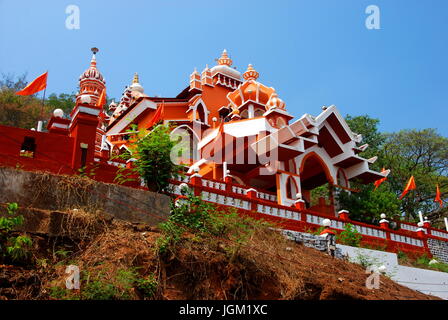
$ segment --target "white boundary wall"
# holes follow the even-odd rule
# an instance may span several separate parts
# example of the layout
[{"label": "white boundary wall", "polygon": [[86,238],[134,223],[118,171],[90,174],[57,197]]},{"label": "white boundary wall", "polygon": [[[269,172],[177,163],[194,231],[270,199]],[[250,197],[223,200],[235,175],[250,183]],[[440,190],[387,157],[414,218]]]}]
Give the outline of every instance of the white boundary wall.
[{"label": "white boundary wall", "polygon": [[352,247],[338,244],[337,247],[341,249],[343,255],[347,255],[352,262],[359,263],[363,259],[368,261],[372,264],[378,266],[384,265],[387,268],[386,273],[393,280],[402,285],[423,293],[433,295],[448,300],[448,273],[398,265],[397,255],[393,253],[361,248]]}]

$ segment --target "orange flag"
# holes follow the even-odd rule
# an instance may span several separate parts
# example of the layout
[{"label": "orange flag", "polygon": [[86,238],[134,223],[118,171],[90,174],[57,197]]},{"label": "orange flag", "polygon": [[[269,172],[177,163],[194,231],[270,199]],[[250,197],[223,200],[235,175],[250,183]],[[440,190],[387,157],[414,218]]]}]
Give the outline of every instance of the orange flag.
[{"label": "orange flag", "polygon": [[46,89],[47,83],[47,78],[48,72],[45,72],[45,73],[41,75],[34,80],[30,83],[23,89],[15,93],[16,95],[20,95],[25,96],[34,94],[42,90]]},{"label": "orange flag", "polygon": [[96,106],[98,107],[102,107],[106,102],[106,89],[103,89],[101,93]]},{"label": "orange flag", "polygon": [[[387,180],[387,175],[386,177],[379,179],[374,182],[375,188],[374,190],[376,190],[383,182]],[[389,171],[384,169],[386,168],[382,168],[381,173],[385,173]]]},{"label": "orange flag", "polygon": [[164,102],[162,102],[161,106],[157,109],[152,120],[150,122],[148,126],[148,129],[152,127],[156,124],[163,118],[164,114]]},{"label": "orange flag", "polygon": [[222,134],[224,131],[224,122],[221,122],[219,127],[218,130],[217,136],[215,137],[213,143],[217,143],[215,142],[219,140],[218,139],[222,136]]},{"label": "orange flag", "polygon": [[224,132],[224,121],[220,123],[217,133],[217,135],[214,139],[212,143],[213,147],[211,155],[212,157],[215,154],[216,144]]},{"label": "orange flag", "polygon": [[411,190],[415,190],[416,188],[416,186],[415,181],[413,176],[411,176],[402,194],[399,198],[400,200]]},{"label": "orange flag", "polygon": [[436,186],[436,196],[434,200],[434,202],[438,202],[440,206],[441,209],[443,206],[443,202],[441,198],[441,195],[440,190],[438,184]]}]

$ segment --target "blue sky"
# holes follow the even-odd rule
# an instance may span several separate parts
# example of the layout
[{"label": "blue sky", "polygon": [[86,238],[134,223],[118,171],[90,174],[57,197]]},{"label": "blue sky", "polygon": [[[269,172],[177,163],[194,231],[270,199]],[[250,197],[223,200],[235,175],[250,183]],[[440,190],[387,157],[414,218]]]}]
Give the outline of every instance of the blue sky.
[{"label": "blue sky", "polygon": [[[200,72],[208,64],[212,67],[223,48],[227,49],[238,70],[244,71],[250,62],[260,74],[259,81],[276,89],[292,114],[298,117],[304,113],[319,114],[321,106],[335,104],[343,114],[359,115],[366,114],[381,119],[381,131],[395,131],[406,128],[437,128],[441,134],[448,136],[448,76],[448,23],[446,19],[448,0],[377,0],[225,1],[179,1],[169,0],[147,1],[83,1],[75,0],[36,1],[0,0],[0,72],[20,74],[27,72],[29,81],[48,69],[49,73],[47,93],[75,92],[79,75],[88,67],[91,55],[90,48],[96,45],[100,50],[97,58],[98,67],[106,78],[108,95],[119,99],[125,85],[130,84],[134,72],[138,72],[146,93],[150,95],[174,96],[188,85],[189,75],[196,66]],[[365,26],[367,5],[376,5],[380,8],[381,30],[368,30]],[[65,27],[66,7],[72,4],[80,7],[80,30],[70,30]]]}]

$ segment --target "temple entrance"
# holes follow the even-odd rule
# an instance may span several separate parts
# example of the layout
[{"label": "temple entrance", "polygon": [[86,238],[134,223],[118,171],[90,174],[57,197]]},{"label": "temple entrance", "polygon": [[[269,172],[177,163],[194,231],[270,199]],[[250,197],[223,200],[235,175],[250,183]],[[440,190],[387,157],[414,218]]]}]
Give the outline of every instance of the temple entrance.
[{"label": "temple entrance", "polygon": [[330,174],[328,168],[324,162],[316,153],[312,152],[304,157],[300,169],[300,174],[302,197],[305,202],[308,209],[318,212],[330,215],[334,215],[333,179]]}]

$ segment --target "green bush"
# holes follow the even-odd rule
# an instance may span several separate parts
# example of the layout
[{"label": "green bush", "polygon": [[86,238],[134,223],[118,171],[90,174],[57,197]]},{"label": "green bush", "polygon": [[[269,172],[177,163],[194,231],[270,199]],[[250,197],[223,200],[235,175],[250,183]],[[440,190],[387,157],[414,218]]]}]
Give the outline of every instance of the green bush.
[{"label": "green bush", "polygon": [[153,274],[151,274],[147,277],[141,278],[137,278],[135,284],[136,284],[136,288],[142,293],[144,297],[151,298],[156,294],[158,286],[158,282]]},{"label": "green bush", "polygon": [[50,292],[49,295],[51,299],[58,300],[63,300],[68,298],[69,294],[69,290],[65,288],[63,288],[59,286],[55,286],[50,288]]},{"label": "green bush", "polygon": [[407,262],[409,258],[408,258],[407,254],[401,251],[398,251],[397,253],[397,257],[399,261],[406,262]]},{"label": "green bush", "polygon": [[0,217],[0,253],[3,258],[8,258],[16,262],[22,262],[27,260],[30,256],[29,250],[32,245],[32,239],[23,235],[14,236],[13,233],[17,227],[23,224],[24,220],[23,216],[17,215],[18,205],[17,203],[8,203],[5,216]]},{"label": "green bush", "polygon": [[425,254],[416,259],[415,264],[418,267],[424,267],[434,269],[443,272],[448,272],[448,264],[440,262],[430,264],[431,259]]},{"label": "green bush", "polygon": [[82,299],[87,300],[116,300],[120,296],[121,296],[118,290],[113,284],[103,280],[97,279],[99,280],[94,280],[87,283],[82,289]]},{"label": "green bush", "polygon": [[259,228],[266,228],[270,226],[268,223],[248,217],[244,217],[239,215],[236,209],[219,210],[213,205],[189,193],[184,200],[177,204],[172,203],[172,212],[168,221],[159,225],[163,235],[157,239],[157,245],[158,251],[161,255],[169,250],[175,249],[176,244],[183,239],[182,235],[186,232],[194,234],[193,240],[201,240],[209,245],[217,245],[220,239],[231,240],[226,242],[225,249],[233,258],[238,251],[240,247],[246,243],[254,232]]},{"label": "green bush", "polygon": [[366,268],[370,266],[377,266],[381,265],[380,260],[379,262],[378,258],[373,257],[369,257],[368,255],[363,254],[359,252],[356,257],[356,262]]},{"label": "green bush", "polygon": [[344,225],[344,231],[341,232],[337,238],[338,238],[339,242],[345,245],[356,247],[359,247],[362,236],[355,228],[352,224],[348,223]]},{"label": "green bush", "polygon": [[146,298],[152,298],[157,293],[158,283],[153,273],[147,276],[141,276],[134,267],[130,269],[119,269],[108,276],[104,273],[98,272],[94,273],[88,272],[82,272],[81,291],[75,290],[69,290],[59,286],[51,287],[49,295],[52,299],[63,300],[73,300],[77,299],[88,300],[128,300],[136,297],[133,289],[137,290]]}]

